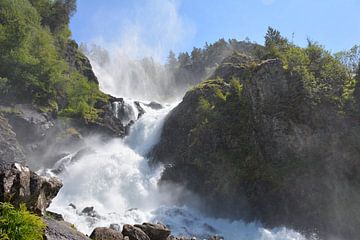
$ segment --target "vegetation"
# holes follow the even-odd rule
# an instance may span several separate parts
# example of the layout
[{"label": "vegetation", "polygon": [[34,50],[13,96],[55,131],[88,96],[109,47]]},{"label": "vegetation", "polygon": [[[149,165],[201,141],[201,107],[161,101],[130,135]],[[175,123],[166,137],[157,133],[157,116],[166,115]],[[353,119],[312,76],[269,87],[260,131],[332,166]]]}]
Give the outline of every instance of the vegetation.
[{"label": "vegetation", "polygon": [[[265,37],[265,51],[263,55],[259,56],[261,59],[278,58],[282,60],[285,69],[287,69],[290,73],[298,75],[303,81],[312,98],[317,101],[326,101],[341,105],[350,100],[355,86],[353,77],[350,73],[353,67],[350,68],[342,63],[347,61],[345,56],[341,57],[339,53],[336,58],[322,46],[315,42],[308,40],[308,45],[306,48],[302,48],[291,43],[285,38],[280,35],[280,32],[270,27],[269,28]],[[343,58],[343,62],[338,59]]]},{"label": "vegetation", "polygon": [[255,56],[257,51],[263,47],[247,40],[245,41],[238,41],[235,39],[230,39],[227,41],[222,38],[212,44],[206,43],[203,48],[198,48],[194,47],[190,53],[186,52],[181,52],[177,57],[171,50],[168,56],[167,62],[167,66],[174,78],[177,85],[192,86],[200,82],[209,77],[209,76],[221,63],[225,58],[229,56],[235,51],[246,53],[251,56]]},{"label": "vegetation", "polygon": [[8,102],[32,103],[45,111],[54,111],[66,115],[81,117],[89,121],[97,119],[97,111],[94,107],[95,102],[100,98],[106,97],[99,90],[97,85],[89,82],[87,78],[70,64],[64,56],[67,47],[70,42],[70,32],[68,26],[70,16],[76,9],[75,0],[2,0],[0,4],[0,92],[2,101]]},{"label": "vegetation", "polygon": [[26,208],[24,204],[18,209],[8,203],[0,203],[0,240],[42,240],[45,227],[46,227],[45,223],[41,219],[41,218],[29,212]]}]

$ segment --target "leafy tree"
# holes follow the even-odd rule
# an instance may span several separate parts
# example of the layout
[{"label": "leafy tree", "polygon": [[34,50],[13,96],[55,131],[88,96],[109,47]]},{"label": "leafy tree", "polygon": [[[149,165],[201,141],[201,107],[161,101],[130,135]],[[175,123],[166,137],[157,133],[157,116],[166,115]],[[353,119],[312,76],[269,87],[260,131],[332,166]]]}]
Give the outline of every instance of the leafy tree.
[{"label": "leafy tree", "polygon": [[353,74],[356,73],[357,68],[360,61],[360,45],[354,45],[350,50],[346,51],[342,51],[335,54],[336,59],[337,59],[348,68],[349,72]]},{"label": "leafy tree", "polygon": [[[0,0],[0,97],[1,101],[33,103],[45,111],[57,111],[66,112],[70,115],[84,118],[89,121],[96,119],[98,111],[94,107],[96,100],[106,97],[99,90],[97,85],[90,82],[67,62],[66,57],[67,46],[71,43],[67,29],[68,18],[75,9],[75,1],[69,0],[56,1],[40,0]],[[51,21],[61,26],[61,31],[54,33],[50,32]],[[79,54],[77,48],[75,46],[75,54]],[[51,14],[47,16],[49,10]]]},{"label": "leafy tree", "polygon": [[45,227],[46,227],[45,223],[41,219],[41,218],[31,213],[26,209],[25,205],[21,205],[19,209],[15,209],[11,204],[7,203],[0,203],[0,240],[42,240]]}]

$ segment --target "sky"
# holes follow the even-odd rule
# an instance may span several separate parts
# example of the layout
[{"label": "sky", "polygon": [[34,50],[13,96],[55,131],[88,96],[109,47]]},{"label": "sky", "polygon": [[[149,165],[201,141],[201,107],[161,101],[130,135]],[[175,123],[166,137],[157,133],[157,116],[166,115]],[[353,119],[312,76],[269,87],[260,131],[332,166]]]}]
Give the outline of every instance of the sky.
[{"label": "sky", "polygon": [[95,43],[110,49],[114,47],[119,47],[126,50],[128,54],[137,57],[152,55],[161,59],[171,50],[177,53],[181,51],[190,51],[194,47],[203,47],[206,42],[211,43],[221,38],[229,39],[234,38],[241,40],[248,38],[252,41],[262,44],[268,25],[276,28],[288,39],[301,46],[305,46],[308,38],[321,44],[333,52],[351,48],[354,44],[360,44],[360,0],[78,0],[77,11],[73,17],[70,25],[74,39],[80,42],[88,44]]}]

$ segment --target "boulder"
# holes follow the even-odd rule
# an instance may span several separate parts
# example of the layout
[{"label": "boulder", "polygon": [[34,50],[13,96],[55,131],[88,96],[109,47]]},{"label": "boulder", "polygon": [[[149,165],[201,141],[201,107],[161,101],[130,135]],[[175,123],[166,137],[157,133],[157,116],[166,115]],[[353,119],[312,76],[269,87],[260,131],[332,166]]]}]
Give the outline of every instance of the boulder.
[{"label": "boulder", "polygon": [[40,176],[35,173],[30,171],[29,168],[23,166],[17,163],[10,165],[9,169],[5,169],[0,172],[0,201],[9,201],[13,204],[17,206],[22,203],[26,203],[28,209],[35,213],[42,214],[44,213],[46,208],[50,205],[52,199],[55,197],[62,186],[62,183],[58,179],[53,177],[49,178]]},{"label": "boulder", "polygon": [[145,104],[144,105],[146,106],[156,110],[162,109],[163,107],[161,104],[153,101],[149,102],[151,103]]},{"label": "boulder", "polygon": [[122,234],[125,236],[129,237],[129,240],[150,240],[149,236],[142,230],[141,229],[128,224],[125,224],[123,227]]},{"label": "boulder", "polygon": [[94,229],[90,236],[91,239],[96,240],[123,240],[123,234],[118,231],[114,230],[110,228],[103,227],[99,227]]},{"label": "boulder", "polygon": [[169,236],[171,232],[166,226],[161,224],[144,223],[141,225],[139,225],[137,224],[133,226],[136,227],[140,229],[144,232],[149,236],[151,240],[166,240],[168,236]]}]

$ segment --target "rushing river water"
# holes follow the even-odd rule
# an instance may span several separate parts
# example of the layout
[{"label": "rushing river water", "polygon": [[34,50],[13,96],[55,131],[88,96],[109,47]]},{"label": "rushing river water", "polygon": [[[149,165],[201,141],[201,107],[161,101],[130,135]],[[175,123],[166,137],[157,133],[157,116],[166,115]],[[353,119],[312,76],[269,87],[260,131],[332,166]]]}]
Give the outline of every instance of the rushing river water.
[{"label": "rushing river water", "polygon": [[182,194],[182,189],[170,187],[165,190],[159,189],[157,183],[160,177],[163,167],[151,168],[145,156],[151,148],[159,139],[164,120],[169,112],[176,104],[168,105],[161,109],[156,110],[142,104],[146,112],[131,128],[129,136],[123,139],[114,139],[103,143],[95,137],[87,139],[87,145],[91,147],[75,159],[76,153],[70,155],[60,160],[55,167],[62,169],[57,175],[62,181],[64,185],[48,210],[62,214],[67,221],[74,223],[78,230],[88,234],[96,227],[114,224],[120,225],[127,223],[132,224],[146,222],[160,222],[166,224],[175,236],[196,236],[201,239],[214,235],[222,236],[227,240],[306,240],[302,235],[294,231],[281,227],[269,230],[256,223],[247,224],[240,220],[236,221],[207,217],[190,207],[176,204],[177,195]]}]

